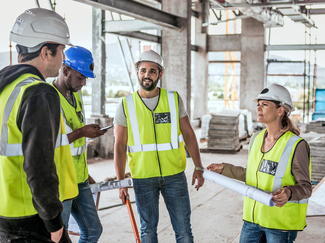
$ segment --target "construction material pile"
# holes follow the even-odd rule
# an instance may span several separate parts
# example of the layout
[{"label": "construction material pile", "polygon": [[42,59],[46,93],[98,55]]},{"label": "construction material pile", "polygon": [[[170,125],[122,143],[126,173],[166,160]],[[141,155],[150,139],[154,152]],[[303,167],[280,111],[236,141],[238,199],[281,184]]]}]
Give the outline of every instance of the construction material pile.
[{"label": "construction material pile", "polygon": [[[219,112],[213,113],[209,124],[208,137],[208,142],[207,147],[208,149],[227,150],[240,150],[239,133],[239,123],[240,119],[241,111],[235,110],[224,110]],[[244,118],[241,125],[244,127]]]},{"label": "construction material pile", "polygon": [[318,182],[322,180],[325,176],[325,156],[324,158],[325,152],[325,136],[321,136],[313,139],[309,141],[310,150],[311,158],[311,166],[312,164],[311,173],[311,181],[314,182]]},{"label": "construction material pile", "polygon": [[308,125],[307,123],[306,129],[306,133],[310,132],[325,133],[325,121],[323,120],[318,120],[314,121],[311,121]]}]

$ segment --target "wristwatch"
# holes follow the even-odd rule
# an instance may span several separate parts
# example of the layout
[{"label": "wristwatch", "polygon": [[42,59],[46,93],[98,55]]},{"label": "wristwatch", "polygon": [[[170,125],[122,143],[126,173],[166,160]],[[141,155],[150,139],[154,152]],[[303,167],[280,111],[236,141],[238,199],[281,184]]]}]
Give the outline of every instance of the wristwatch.
[{"label": "wristwatch", "polygon": [[205,168],[203,167],[195,167],[194,171],[195,170],[199,170],[203,172],[204,172]]}]

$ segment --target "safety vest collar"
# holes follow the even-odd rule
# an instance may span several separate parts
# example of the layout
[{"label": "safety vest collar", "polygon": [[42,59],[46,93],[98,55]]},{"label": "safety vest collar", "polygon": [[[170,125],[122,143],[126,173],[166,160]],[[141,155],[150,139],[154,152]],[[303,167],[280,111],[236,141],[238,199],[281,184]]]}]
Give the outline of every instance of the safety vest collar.
[{"label": "safety vest collar", "polygon": [[[136,93],[139,98],[145,107],[150,111],[151,111],[151,109],[149,109],[143,100],[139,93],[139,91],[136,92]],[[154,109],[153,110],[154,112],[158,106],[161,96],[161,90],[162,89],[158,88],[159,92],[158,97],[158,101]],[[130,95],[132,95],[131,93]]]}]

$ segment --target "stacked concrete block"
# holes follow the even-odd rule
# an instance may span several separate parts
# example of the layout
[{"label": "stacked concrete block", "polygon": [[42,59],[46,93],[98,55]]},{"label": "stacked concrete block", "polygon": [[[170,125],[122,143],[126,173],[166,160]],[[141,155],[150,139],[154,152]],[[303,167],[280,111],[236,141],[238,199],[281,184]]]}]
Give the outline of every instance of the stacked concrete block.
[{"label": "stacked concrete block", "polygon": [[309,141],[310,150],[311,158],[311,167],[312,165],[311,172],[311,181],[314,182],[318,182],[322,180],[325,176],[325,156],[324,158],[325,152],[325,136],[321,136],[313,139]]},{"label": "stacked concrete block", "polygon": [[310,132],[325,133],[325,121],[313,121],[308,124],[307,123],[306,129],[306,133]]},{"label": "stacked concrete block", "polygon": [[215,113],[213,113],[209,124],[208,139],[207,149],[226,150],[239,150],[240,146],[239,139],[239,119],[241,112],[236,110],[225,110]]}]

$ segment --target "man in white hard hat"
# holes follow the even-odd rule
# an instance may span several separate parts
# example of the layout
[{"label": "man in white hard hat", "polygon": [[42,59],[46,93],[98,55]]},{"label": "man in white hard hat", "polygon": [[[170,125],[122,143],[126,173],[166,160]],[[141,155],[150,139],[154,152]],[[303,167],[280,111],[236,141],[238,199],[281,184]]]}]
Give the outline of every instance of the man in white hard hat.
[{"label": "man in white hard hat", "polygon": [[[176,241],[187,243],[193,242],[190,220],[191,210],[186,178],[184,171],[186,166],[185,143],[195,165],[195,169],[193,173],[192,186],[197,179],[197,190],[204,184],[203,170],[197,141],[182,100],[178,93],[157,87],[157,83],[162,77],[164,70],[163,61],[160,55],[154,51],[150,50],[140,54],[136,67],[140,89],[124,98],[117,108],[114,121],[115,127],[115,142],[114,161],[118,180],[124,179],[127,155],[134,188],[137,206],[141,224],[141,242],[148,242],[153,243],[158,242],[157,237],[159,194],[162,194],[169,213],[172,225],[175,232]],[[121,188],[119,195],[124,204],[129,196],[127,188]]]},{"label": "man in white hard hat", "polygon": [[0,242],[71,242],[63,224],[61,213],[63,209],[62,201],[76,197],[78,193],[77,182],[68,141],[60,111],[60,99],[55,89],[44,81],[48,77],[57,77],[63,60],[65,45],[71,45],[68,26],[60,15],[50,10],[37,8],[27,10],[17,18],[10,34],[10,40],[17,43],[18,58],[19,64],[6,67],[0,71],[0,161]]}]

